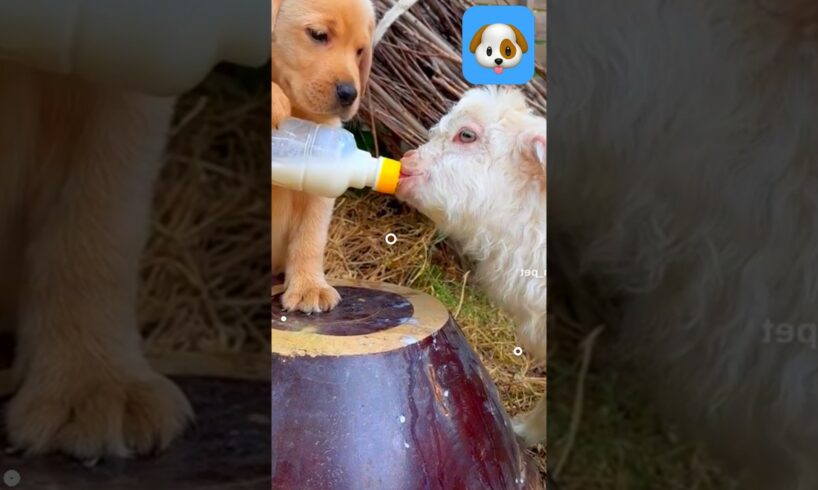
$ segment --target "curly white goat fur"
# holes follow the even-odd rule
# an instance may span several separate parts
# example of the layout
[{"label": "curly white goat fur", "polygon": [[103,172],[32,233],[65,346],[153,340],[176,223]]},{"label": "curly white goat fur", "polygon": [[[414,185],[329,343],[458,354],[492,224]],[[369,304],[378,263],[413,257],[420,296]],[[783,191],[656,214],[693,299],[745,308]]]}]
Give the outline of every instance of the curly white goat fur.
[{"label": "curly white goat fur", "polygon": [[603,295],[618,300],[622,313],[612,326],[622,353],[635,362],[666,414],[679,424],[680,432],[703,440],[747,477],[745,489],[818,490],[818,352],[813,344],[775,333],[786,325],[815,325],[818,320],[818,118],[818,4],[807,0],[658,2],[643,0],[549,3],[550,36],[561,44],[548,55],[551,135],[550,244],[573,250],[576,268],[565,271],[594,278]]},{"label": "curly white goat fur", "polygon": [[[489,296],[516,321],[519,341],[526,351],[537,358],[545,359],[546,350],[546,119],[532,113],[526,104],[525,97],[518,90],[491,88],[471,89],[430,132],[430,141],[404,157],[398,196],[412,204],[433,220],[441,231],[456,243],[462,252],[475,263],[475,279]],[[530,442],[543,442],[545,437],[545,399],[534,410],[516,421],[514,428]]]}]

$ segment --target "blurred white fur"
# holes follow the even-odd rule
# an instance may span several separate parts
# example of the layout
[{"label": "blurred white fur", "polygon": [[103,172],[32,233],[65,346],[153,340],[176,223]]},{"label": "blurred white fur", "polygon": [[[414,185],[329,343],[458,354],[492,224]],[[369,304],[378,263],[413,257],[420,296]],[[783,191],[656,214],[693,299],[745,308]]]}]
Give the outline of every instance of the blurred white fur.
[{"label": "blurred white fur", "polygon": [[549,54],[551,134],[551,242],[575,250],[576,267],[563,272],[593,276],[607,296],[621,301],[621,318],[613,325],[621,348],[651,383],[666,414],[681,424],[682,432],[705,440],[747,477],[748,489],[817,490],[818,482],[818,352],[807,343],[769,341],[763,325],[818,323],[818,123],[814,115],[818,102],[818,4],[801,0],[782,0],[769,9],[757,0],[669,2],[629,1],[555,2],[549,4],[550,36],[561,44]]},{"label": "blurred white fur", "polygon": [[[397,195],[408,201],[432,219],[443,233],[454,240],[464,254],[475,262],[475,279],[492,299],[515,319],[519,341],[526,351],[542,360],[546,353],[546,120],[531,113],[522,94],[518,90],[472,89],[430,132],[430,141],[403,158],[403,175]],[[536,410],[517,421],[514,428],[531,442],[542,442],[545,437],[545,406],[544,398]],[[475,139],[461,137],[464,130]]]}]

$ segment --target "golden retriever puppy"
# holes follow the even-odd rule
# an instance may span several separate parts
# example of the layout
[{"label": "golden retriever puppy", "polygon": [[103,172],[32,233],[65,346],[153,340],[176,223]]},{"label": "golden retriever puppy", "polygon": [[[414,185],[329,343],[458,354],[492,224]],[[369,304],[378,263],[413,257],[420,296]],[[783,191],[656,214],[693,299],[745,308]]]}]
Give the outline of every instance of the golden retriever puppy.
[{"label": "golden retriever puppy", "polygon": [[[315,122],[337,125],[352,118],[357,112],[366,84],[372,60],[372,35],[375,25],[375,12],[370,0],[283,0],[273,29],[272,44],[272,123],[274,127],[290,115]],[[326,281],[323,268],[323,257],[334,200],[279,188],[272,187],[272,263],[273,275],[284,271],[286,288],[283,299],[285,309],[315,312],[330,310],[340,301],[339,295]]]},{"label": "golden retriever puppy", "polygon": [[[490,298],[506,311],[517,323],[517,338],[527,352],[543,361],[546,356],[546,257],[546,119],[531,112],[521,91],[488,87],[469,90],[447,115],[430,131],[430,141],[404,156],[397,196],[411,204],[435,222],[438,228],[457,244],[463,253],[475,262],[475,278]],[[544,396],[535,410],[514,420],[514,430],[532,444],[546,441],[546,405]]]},{"label": "golden retriever puppy", "polygon": [[147,231],[152,182],[157,174],[174,100],[129,95],[61,77],[42,74],[14,64],[0,63],[0,217],[1,317],[13,321],[18,335],[14,369],[16,392],[6,408],[6,425],[10,445],[28,453],[60,451],[82,459],[139,454],[163,448],[185,427],[193,411],[179,388],[151,368],[141,351],[135,312],[139,257]]}]

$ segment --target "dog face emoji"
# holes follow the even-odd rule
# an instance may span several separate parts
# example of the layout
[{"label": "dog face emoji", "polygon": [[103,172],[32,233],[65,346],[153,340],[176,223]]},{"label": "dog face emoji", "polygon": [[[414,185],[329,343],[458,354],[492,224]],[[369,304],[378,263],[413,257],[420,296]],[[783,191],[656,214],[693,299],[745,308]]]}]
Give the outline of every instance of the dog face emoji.
[{"label": "dog face emoji", "polygon": [[528,44],[521,31],[511,24],[486,24],[476,32],[470,43],[470,52],[474,54],[476,59],[481,66],[493,69],[498,75],[503,73],[504,69],[515,67],[519,64],[523,56],[528,50]]}]

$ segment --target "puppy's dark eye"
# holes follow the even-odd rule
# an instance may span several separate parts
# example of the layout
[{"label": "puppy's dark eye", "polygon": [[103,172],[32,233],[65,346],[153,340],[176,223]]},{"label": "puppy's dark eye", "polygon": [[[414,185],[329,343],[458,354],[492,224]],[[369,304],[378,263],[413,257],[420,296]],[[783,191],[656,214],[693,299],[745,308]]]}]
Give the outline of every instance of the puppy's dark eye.
[{"label": "puppy's dark eye", "polygon": [[506,56],[511,56],[511,48],[507,46],[505,49],[505,52]]},{"label": "puppy's dark eye", "polygon": [[466,128],[462,128],[458,133],[455,139],[457,142],[466,144],[471,143],[477,140],[477,134],[473,131]]},{"label": "puppy's dark eye", "polygon": [[319,31],[309,28],[307,30],[308,35],[316,42],[322,44],[326,44],[328,41],[328,33]]},{"label": "puppy's dark eye", "polygon": [[486,52],[489,57],[492,55],[492,48],[490,47],[488,47]]}]

